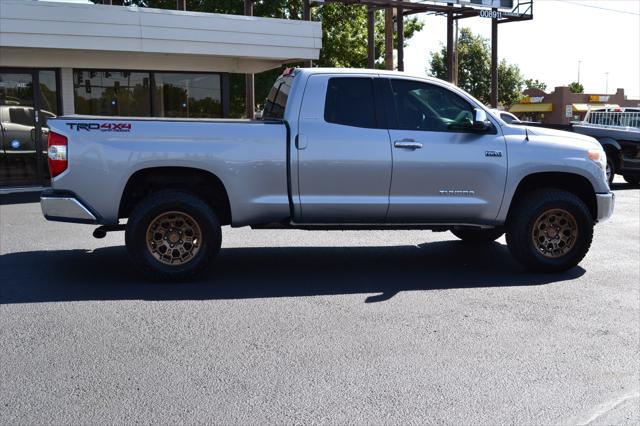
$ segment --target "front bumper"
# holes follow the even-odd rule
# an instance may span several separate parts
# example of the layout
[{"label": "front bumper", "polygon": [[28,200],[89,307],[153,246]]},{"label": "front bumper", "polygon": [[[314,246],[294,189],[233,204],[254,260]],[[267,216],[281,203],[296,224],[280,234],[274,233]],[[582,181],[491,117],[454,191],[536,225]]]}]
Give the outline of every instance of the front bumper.
[{"label": "front bumper", "polygon": [[600,222],[604,221],[611,217],[613,213],[615,201],[615,195],[611,192],[603,194],[596,194],[597,206],[597,221]]},{"label": "front bumper", "polygon": [[97,214],[95,214],[71,193],[59,192],[51,190],[42,192],[40,205],[46,220],[79,223],[85,223],[94,224],[98,222]]}]

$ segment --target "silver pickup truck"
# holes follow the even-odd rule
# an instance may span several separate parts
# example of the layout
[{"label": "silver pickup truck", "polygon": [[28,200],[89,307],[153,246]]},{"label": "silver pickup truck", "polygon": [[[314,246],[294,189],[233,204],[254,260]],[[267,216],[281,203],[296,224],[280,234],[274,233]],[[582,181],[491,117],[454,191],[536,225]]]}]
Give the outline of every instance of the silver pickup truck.
[{"label": "silver pickup truck", "polygon": [[269,94],[261,120],[202,120],[67,116],[49,120],[48,155],[53,187],[42,194],[41,205],[46,219],[98,224],[93,236],[102,237],[108,231],[125,229],[126,246],[133,262],[153,278],[181,280],[193,278],[209,266],[221,247],[221,226],[314,230],[347,229],[427,229],[450,232],[467,243],[490,243],[506,233],[506,241],[514,257],[529,269],[549,272],[565,270],[579,264],[591,245],[594,224],[612,215],[614,200],[605,176],[606,156],[600,144],[592,137],[552,130],[507,124],[488,112],[485,106],[465,92],[443,81],[375,70],[317,69],[290,69],[277,79]]}]

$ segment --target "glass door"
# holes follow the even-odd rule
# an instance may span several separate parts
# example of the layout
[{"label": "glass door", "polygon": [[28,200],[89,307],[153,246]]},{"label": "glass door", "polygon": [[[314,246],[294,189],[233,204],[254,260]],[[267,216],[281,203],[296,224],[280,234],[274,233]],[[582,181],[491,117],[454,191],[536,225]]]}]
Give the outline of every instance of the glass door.
[{"label": "glass door", "polygon": [[58,109],[57,80],[55,70],[24,70],[2,69],[0,73],[0,187],[43,185],[48,177],[48,170],[46,158],[46,144],[48,132],[46,124],[47,119],[55,116]]}]

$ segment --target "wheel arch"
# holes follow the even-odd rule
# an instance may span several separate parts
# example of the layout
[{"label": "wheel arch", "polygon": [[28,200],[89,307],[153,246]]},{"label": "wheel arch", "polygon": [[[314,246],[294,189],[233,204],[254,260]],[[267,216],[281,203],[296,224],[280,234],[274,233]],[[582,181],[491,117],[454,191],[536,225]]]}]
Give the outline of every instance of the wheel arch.
[{"label": "wheel arch", "polygon": [[612,138],[605,137],[603,138],[598,138],[598,142],[604,147],[602,148],[615,148],[616,150],[620,150],[622,149],[618,141]]},{"label": "wheel arch", "polygon": [[567,191],[576,195],[585,203],[594,221],[597,219],[597,201],[594,188],[591,182],[585,177],[576,173],[566,172],[541,172],[528,175],[521,179],[511,199],[508,212],[505,220],[508,222],[515,207],[518,203],[526,194],[538,189],[549,188],[553,188]]},{"label": "wheel arch", "polygon": [[[614,162],[615,167],[619,170],[621,161],[620,155],[622,148],[618,141],[614,139],[610,138],[599,138],[598,141],[601,145],[605,151],[608,157],[612,156],[611,157]],[[616,155],[611,156],[612,151]]]},{"label": "wheel arch", "polygon": [[206,170],[191,167],[173,166],[162,166],[142,169],[138,170],[130,176],[121,195],[117,218],[127,218],[136,204],[145,197],[155,192],[169,189],[192,193],[204,200],[214,211],[222,225],[231,224],[231,210],[229,198],[224,184],[218,176]]}]

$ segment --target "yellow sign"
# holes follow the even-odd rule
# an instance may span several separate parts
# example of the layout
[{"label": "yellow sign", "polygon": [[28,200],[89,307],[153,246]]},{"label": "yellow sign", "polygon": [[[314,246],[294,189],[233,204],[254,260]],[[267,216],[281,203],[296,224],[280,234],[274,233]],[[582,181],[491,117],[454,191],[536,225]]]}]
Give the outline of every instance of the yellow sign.
[{"label": "yellow sign", "polygon": [[521,101],[521,103],[526,104],[533,104],[542,103],[542,102],[544,98],[543,96],[524,96]]},{"label": "yellow sign", "polygon": [[589,95],[589,101],[587,102],[593,102],[598,103],[598,102],[602,103],[610,101],[609,100],[610,96],[591,95],[590,97]]}]

